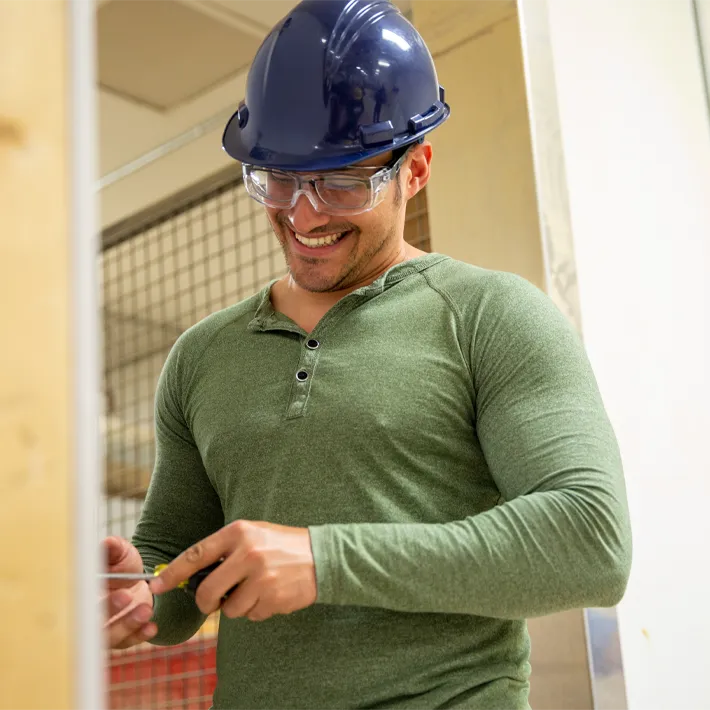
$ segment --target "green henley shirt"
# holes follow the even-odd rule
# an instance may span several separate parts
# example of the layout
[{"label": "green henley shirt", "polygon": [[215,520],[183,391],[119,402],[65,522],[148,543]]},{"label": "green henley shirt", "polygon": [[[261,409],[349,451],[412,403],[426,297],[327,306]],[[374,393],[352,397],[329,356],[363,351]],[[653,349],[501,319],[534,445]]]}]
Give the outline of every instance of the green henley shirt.
[{"label": "green henley shirt", "polygon": [[[236,518],[310,528],[318,588],[317,604],[301,611],[259,622],[221,617],[214,708],[472,708],[506,710],[528,707],[530,643],[525,618],[573,608],[616,605],[625,591],[631,560],[631,537],[620,454],[585,352],[574,330],[544,293],[516,275],[477,268],[436,253],[396,265],[374,282],[341,299],[309,334],[270,306],[270,284],[253,297],[214,314],[187,330],[173,347],[161,375],[156,394],[156,462],[150,486],[134,540],[149,571]],[[175,644],[191,638],[204,620],[189,594],[179,589],[156,599],[157,644]]]}]

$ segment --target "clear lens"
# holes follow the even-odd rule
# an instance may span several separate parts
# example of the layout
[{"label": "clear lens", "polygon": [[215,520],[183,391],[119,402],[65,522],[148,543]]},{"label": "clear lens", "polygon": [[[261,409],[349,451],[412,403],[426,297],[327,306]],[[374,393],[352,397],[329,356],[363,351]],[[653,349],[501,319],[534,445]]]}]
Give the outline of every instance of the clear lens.
[{"label": "clear lens", "polygon": [[364,207],[369,203],[370,199],[371,186],[370,181],[345,175],[334,174],[330,176],[325,176],[314,181],[318,196],[326,206],[343,209],[356,209]]},{"label": "clear lens", "polygon": [[[388,185],[393,174],[397,173],[404,159],[404,154],[393,167],[378,168],[374,175],[351,174],[340,172],[313,174],[309,176],[243,165],[243,174],[245,186],[248,192],[254,199],[267,206],[277,208],[287,208],[293,206],[298,195],[306,191],[310,192],[309,199],[316,208],[316,201],[322,204],[325,211],[335,214],[352,214],[369,210],[381,202],[386,192],[384,188]],[[375,168],[360,168],[361,172]]]},{"label": "clear lens", "polygon": [[277,206],[289,206],[298,187],[298,180],[287,174],[274,172],[263,169],[250,169],[245,176],[245,183],[249,192],[266,204],[273,203]]}]

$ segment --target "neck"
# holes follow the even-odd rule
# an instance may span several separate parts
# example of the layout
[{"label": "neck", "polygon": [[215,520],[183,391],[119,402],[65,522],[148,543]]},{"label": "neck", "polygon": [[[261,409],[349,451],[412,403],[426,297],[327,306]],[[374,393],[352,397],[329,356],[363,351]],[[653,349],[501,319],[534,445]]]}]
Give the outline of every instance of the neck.
[{"label": "neck", "polygon": [[344,297],[358,289],[371,284],[391,268],[398,264],[426,253],[415,248],[402,240],[394,251],[388,253],[386,257],[374,264],[358,277],[356,281],[341,289],[324,292],[315,292],[306,290],[297,284],[289,273],[285,278],[285,285],[290,297],[315,306],[332,306]]},{"label": "neck", "polygon": [[372,283],[393,266],[425,254],[426,253],[402,241],[396,250],[370,269],[353,283],[345,288],[326,292],[315,292],[304,289],[289,274],[274,285],[271,294],[272,305],[274,309],[286,315],[303,327],[306,332],[310,332],[327,311],[343,298],[354,291]]}]

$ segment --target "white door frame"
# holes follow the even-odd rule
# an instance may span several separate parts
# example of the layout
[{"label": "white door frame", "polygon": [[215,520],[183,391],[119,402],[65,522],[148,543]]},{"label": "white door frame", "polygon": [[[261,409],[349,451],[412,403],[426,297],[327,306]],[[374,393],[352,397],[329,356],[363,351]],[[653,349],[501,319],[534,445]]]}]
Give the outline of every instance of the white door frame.
[{"label": "white door frame", "polygon": [[[569,201],[553,59],[549,29],[547,0],[518,0],[525,75],[531,130],[535,176],[547,293],[582,335],[582,323]],[[616,608],[606,609],[584,609],[584,619],[592,698],[595,710],[626,710],[627,705]]]},{"label": "white door frame", "polygon": [[68,0],[67,18],[70,77],[70,133],[67,138],[71,143],[71,216],[73,291],[75,435],[74,441],[75,463],[75,605],[72,616],[76,620],[75,701],[75,707],[81,710],[101,710],[106,707],[104,686],[105,658],[102,635],[102,610],[98,602],[100,591],[98,573],[101,567],[99,541],[99,511],[103,469],[99,427],[101,379],[101,329],[99,320],[100,304],[98,281],[99,227],[96,182],[98,162],[96,52],[96,19],[97,5],[94,0]]}]

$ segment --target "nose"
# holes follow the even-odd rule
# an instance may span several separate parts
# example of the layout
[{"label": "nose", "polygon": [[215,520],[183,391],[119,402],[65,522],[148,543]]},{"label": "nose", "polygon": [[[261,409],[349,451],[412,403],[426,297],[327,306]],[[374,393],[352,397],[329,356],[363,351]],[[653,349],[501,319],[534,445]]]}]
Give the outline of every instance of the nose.
[{"label": "nose", "polygon": [[316,210],[306,195],[302,194],[297,198],[296,204],[288,213],[288,219],[292,226],[293,230],[301,234],[307,234],[317,227],[325,226],[330,220],[330,216]]}]

